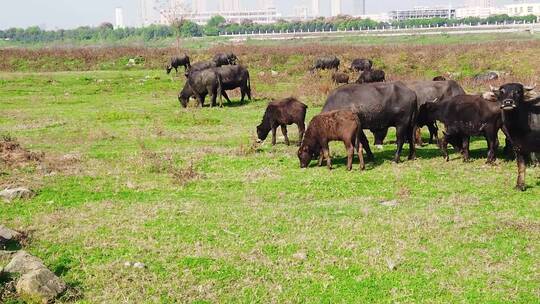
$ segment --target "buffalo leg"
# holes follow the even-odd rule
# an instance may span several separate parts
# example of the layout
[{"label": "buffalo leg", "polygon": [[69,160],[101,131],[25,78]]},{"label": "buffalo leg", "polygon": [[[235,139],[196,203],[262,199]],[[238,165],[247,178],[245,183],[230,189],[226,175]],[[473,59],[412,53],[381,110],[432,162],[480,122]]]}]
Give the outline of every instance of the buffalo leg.
[{"label": "buffalo leg", "polygon": [[463,160],[464,162],[468,162],[470,158],[470,149],[469,151],[470,136],[468,136],[464,135],[463,137],[462,135],[462,150]]},{"label": "buffalo leg", "polygon": [[488,144],[488,149],[487,162],[488,164],[492,164],[495,162],[496,158],[496,152],[498,148],[499,144],[499,142],[497,136],[497,132],[494,133],[496,134],[489,134],[486,137]]},{"label": "buffalo leg", "polygon": [[[400,158],[407,135],[409,127],[399,126],[397,128],[396,126],[397,132],[396,131],[397,144],[397,148],[394,159],[395,162],[398,163],[400,162]],[[411,140],[413,147],[414,145],[414,141],[412,137]]]},{"label": "buffalo leg", "polygon": [[326,159],[327,166],[330,171],[332,168],[332,164],[330,156],[328,142],[324,142],[322,145],[322,150],[323,154]]},{"label": "buffalo leg", "polygon": [[416,128],[414,140],[415,143],[420,146],[423,146],[422,136],[421,132],[421,128],[419,127],[417,128]]},{"label": "buffalo leg", "polygon": [[318,165],[320,168],[323,164],[324,157],[323,153],[319,152],[318,161]]},{"label": "buffalo leg", "polygon": [[443,155],[443,157],[447,162],[449,161],[448,148],[448,135],[445,134],[439,141],[439,148],[441,151]]},{"label": "buffalo leg", "polygon": [[525,155],[521,152],[517,152],[518,175],[516,188],[519,190],[524,191],[526,190],[525,183],[525,174],[526,168]]},{"label": "buffalo leg", "polygon": [[347,151],[347,168],[350,172],[352,169],[352,163],[353,163],[355,147],[353,143],[354,137],[352,140],[348,140],[344,141],[344,144]]},{"label": "buffalo leg", "polygon": [[229,98],[228,93],[227,95],[226,90],[222,90],[222,95],[226,100],[228,103],[231,103],[231,100]]},{"label": "buffalo leg", "polygon": [[365,163],[363,155],[363,147],[362,143],[357,140],[357,143],[356,148],[359,160],[359,168],[360,170],[364,170],[365,168]]},{"label": "buffalo leg", "polygon": [[304,135],[305,131],[305,123],[303,121],[298,124],[299,134],[299,139],[298,146],[300,146],[303,140]]},{"label": "buffalo leg", "polygon": [[288,137],[287,126],[285,125],[281,125],[281,129],[284,136],[285,142],[288,147],[290,144],[289,138]]},{"label": "buffalo leg", "polygon": [[438,140],[438,128],[436,122],[435,122],[428,124],[428,127],[430,135],[429,144],[433,144],[437,142]]},{"label": "buffalo leg", "polygon": [[363,146],[366,151],[367,158],[369,161],[373,161],[374,160],[374,156],[370,148],[368,139],[367,138],[363,130],[360,130],[359,133],[359,141],[356,142],[356,149],[358,150],[360,145],[364,145]]},{"label": "buffalo leg", "polygon": [[272,126],[272,144],[273,146],[276,145],[276,136],[277,126],[273,125]]}]

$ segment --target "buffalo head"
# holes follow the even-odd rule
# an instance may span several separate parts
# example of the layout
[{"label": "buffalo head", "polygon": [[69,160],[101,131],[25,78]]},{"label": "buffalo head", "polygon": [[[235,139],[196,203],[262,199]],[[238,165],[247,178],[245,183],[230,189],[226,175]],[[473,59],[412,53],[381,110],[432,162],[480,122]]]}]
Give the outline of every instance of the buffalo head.
[{"label": "buffalo head", "polygon": [[520,104],[525,101],[525,93],[533,90],[535,86],[524,86],[518,83],[509,83],[503,85],[497,89],[492,87],[491,90],[496,95],[499,102],[502,110],[509,111],[519,107]]}]

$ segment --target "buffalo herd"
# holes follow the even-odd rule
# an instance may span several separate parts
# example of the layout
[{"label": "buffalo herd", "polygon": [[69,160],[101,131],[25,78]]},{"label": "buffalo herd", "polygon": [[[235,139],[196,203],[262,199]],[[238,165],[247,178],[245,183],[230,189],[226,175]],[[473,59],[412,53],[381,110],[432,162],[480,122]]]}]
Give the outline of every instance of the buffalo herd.
[{"label": "buffalo herd", "polygon": [[[506,137],[505,152],[517,158],[518,170],[517,188],[524,191],[526,161],[536,152],[540,152],[540,98],[529,92],[534,89],[515,82],[506,84],[480,95],[470,95],[455,81],[438,76],[431,81],[386,81],[385,71],[375,68],[372,60],[360,58],[353,60],[348,71],[339,72],[341,60],[335,56],[325,56],[317,59],[309,69],[312,74],[317,70],[333,70],[332,81],[339,86],[328,95],[321,113],[313,118],[306,130],[305,123],[307,106],[293,97],[268,103],[260,125],[256,129],[259,142],[263,142],[272,131],[272,145],[276,144],[277,127],[281,128],[286,144],[290,144],[287,132],[287,125],[297,124],[299,130],[298,157],[302,168],[308,167],[311,160],[316,158],[321,166],[325,159],[328,167],[332,168],[328,143],[332,141],[342,141],[347,151],[347,168],[351,171],[355,150],[359,156],[360,170],[364,169],[363,149],[368,160],[375,159],[364,131],[369,129],[374,135],[376,147],[382,145],[390,127],[396,128],[396,149],[394,162],[400,162],[403,145],[409,143],[408,160],[416,159],[416,145],[423,145],[419,130],[426,125],[430,132],[429,143],[438,145],[445,159],[449,160],[447,148],[449,143],[461,154],[465,162],[469,159],[469,143],[472,136],[482,136],[487,140],[487,163],[494,163],[499,145],[498,135],[501,130]],[[218,99],[222,107],[222,97],[231,102],[225,91],[240,88],[242,103],[246,95],[251,100],[250,74],[246,67],[238,63],[238,58],[234,53],[215,54],[212,60],[191,64],[188,55],[172,58],[166,69],[167,73],[181,66],[185,68],[186,83],[177,97],[184,108],[191,97],[195,98],[201,108],[207,95],[211,97],[211,106],[215,106]],[[349,83],[349,72],[360,73],[356,83]],[[439,139],[437,121],[445,126],[443,134]]]}]

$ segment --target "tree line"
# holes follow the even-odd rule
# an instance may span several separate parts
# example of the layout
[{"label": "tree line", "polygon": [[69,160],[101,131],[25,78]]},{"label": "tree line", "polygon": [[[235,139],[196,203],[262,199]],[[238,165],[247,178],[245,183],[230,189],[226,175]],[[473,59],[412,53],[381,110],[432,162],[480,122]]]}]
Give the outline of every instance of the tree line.
[{"label": "tree line", "polygon": [[36,26],[25,28],[12,28],[0,31],[0,39],[26,43],[69,41],[113,42],[127,39],[149,41],[162,39],[166,38],[216,36],[228,33],[252,33],[308,31],[335,31],[384,28],[429,27],[464,24],[477,24],[512,23],[529,23],[537,21],[537,17],[533,15],[518,17],[513,17],[506,15],[498,15],[485,18],[470,17],[461,19],[434,18],[428,19],[414,19],[392,22],[379,22],[368,19],[364,19],[347,16],[342,16],[330,18],[319,18],[307,21],[292,21],[280,20],[272,24],[260,24],[247,20],[237,23],[227,23],[223,16],[213,16],[206,25],[200,25],[188,20],[178,20],[169,25],[152,25],[140,28],[133,27],[114,29],[112,23],[104,23],[96,27],[83,26],[74,29],[44,30]]}]

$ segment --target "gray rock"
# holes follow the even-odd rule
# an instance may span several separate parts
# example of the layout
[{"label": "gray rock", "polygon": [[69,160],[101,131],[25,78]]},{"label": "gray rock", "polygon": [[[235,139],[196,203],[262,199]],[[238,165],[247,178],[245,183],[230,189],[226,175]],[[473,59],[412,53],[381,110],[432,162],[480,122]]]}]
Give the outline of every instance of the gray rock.
[{"label": "gray rock", "polygon": [[42,261],[40,259],[29,254],[25,251],[19,251],[14,254],[12,259],[9,264],[5,266],[4,271],[8,273],[14,273],[25,274],[35,270],[42,269],[46,268]]},{"label": "gray rock", "polygon": [[389,207],[394,207],[398,205],[399,204],[397,200],[392,200],[390,201],[383,201],[380,203],[382,206]]},{"label": "gray rock", "polygon": [[23,187],[18,187],[20,188],[6,189],[0,192],[0,198],[3,198],[4,200],[11,201],[15,199],[27,199],[31,198],[34,195],[32,191],[28,189]]},{"label": "gray rock", "polygon": [[21,234],[4,226],[0,225],[0,246],[10,241],[16,241],[20,240],[21,236]]},{"label": "gray rock", "polygon": [[135,268],[142,269],[146,268],[146,265],[145,264],[140,262],[137,262],[133,264],[134,269]]},{"label": "gray rock", "polygon": [[16,285],[16,290],[20,298],[28,302],[48,303],[56,298],[65,291],[67,287],[65,283],[52,272],[45,268],[40,268],[27,273],[21,276]]},{"label": "gray rock", "polygon": [[494,71],[490,71],[488,72],[476,75],[473,79],[476,81],[486,81],[497,80],[499,77],[499,72]]}]

